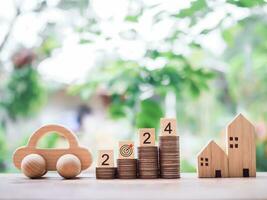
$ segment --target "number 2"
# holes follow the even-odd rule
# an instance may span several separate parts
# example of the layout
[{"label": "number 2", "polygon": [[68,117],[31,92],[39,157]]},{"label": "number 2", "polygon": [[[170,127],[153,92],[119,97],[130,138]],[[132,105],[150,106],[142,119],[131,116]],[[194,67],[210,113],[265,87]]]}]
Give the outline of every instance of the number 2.
[{"label": "number 2", "polygon": [[109,165],[109,163],[105,163],[109,160],[109,155],[108,154],[104,154],[103,153],[102,158],[106,157],[104,161],[103,160],[102,165],[106,165],[105,166]]},{"label": "number 2", "polygon": [[169,132],[170,135],[172,131],[171,127],[171,123],[169,122],[165,128],[164,131]]},{"label": "number 2", "polygon": [[144,136],[148,136],[147,137],[144,141],[143,143],[146,144],[151,144],[151,141],[147,141],[149,140],[151,136],[150,133],[146,132],[142,135]]}]

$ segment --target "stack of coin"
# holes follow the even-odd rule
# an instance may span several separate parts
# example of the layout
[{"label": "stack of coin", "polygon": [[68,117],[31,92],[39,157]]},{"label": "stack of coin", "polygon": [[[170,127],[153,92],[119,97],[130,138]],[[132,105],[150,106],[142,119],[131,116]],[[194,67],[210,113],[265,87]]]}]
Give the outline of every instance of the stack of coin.
[{"label": "stack of coin", "polygon": [[137,177],[137,159],[117,159],[117,177],[120,179],[136,179]]},{"label": "stack of coin", "polygon": [[116,173],[117,169],[114,167],[97,167],[96,170],[96,178],[99,179],[115,179],[116,177]]},{"label": "stack of coin", "polygon": [[138,147],[138,164],[139,174],[139,178],[144,179],[151,179],[158,178],[158,147],[154,146],[141,146],[143,147]]},{"label": "stack of coin", "polygon": [[162,178],[166,178],[171,179],[180,178],[180,161],[179,142],[179,136],[160,136],[159,139],[159,149],[160,169],[160,174]]}]

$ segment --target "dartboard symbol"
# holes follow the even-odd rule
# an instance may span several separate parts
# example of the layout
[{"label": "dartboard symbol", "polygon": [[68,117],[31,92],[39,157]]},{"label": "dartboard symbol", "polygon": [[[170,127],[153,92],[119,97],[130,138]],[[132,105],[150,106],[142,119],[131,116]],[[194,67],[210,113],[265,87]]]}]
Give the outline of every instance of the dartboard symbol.
[{"label": "dartboard symbol", "polygon": [[133,152],[133,147],[132,149],[133,145],[131,144],[129,145],[127,144],[123,145],[120,147],[120,154],[124,157],[130,157],[131,156]]}]

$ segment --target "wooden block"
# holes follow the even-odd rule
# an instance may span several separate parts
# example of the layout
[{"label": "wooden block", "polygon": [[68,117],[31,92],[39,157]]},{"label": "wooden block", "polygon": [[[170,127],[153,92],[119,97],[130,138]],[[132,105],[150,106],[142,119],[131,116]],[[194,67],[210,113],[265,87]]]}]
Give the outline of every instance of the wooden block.
[{"label": "wooden block", "polygon": [[134,159],[134,142],[130,141],[120,141],[119,144],[119,159]]},{"label": "wooden block", "polygon": [[139,129],[139,142],[140,146],[155,146],[155,128],[143,128]]},{"label": "wooden block", "polygon": [[[56,166],[58,161],[63,155],[70,154],[74,155],[80,160],[81,164],[81,170],[87,169],[92,163],[92,155],[88,149],[79,145],[76,135],[69,130],[62,126],[58,125],[47,125],[37,130],[30,138],[28,142],[27,146],[21,147],[16,150],[13,155],[13,162],[15,166],[19,169],[21,169],[21,165],[23,160],[26,156],[31,154],[35,154],[39,155],[45,159],[46,163],[46,170],[50,170],[53,171],[57,170]],[[37,144],[40,138],[46,134],[51,132],[56,133],[66,138],[69,143],[69,148],[63,149],[40,149],[36,147]]]},{"label": "wooden block", "polygon": [[241,114],[237,115],[233,121],[228,125],[227,130],[226,145],[227,143],[227,152],[229,163],[229,177],[256,177],[256,156],[255,133],[255,128],[253,124],[249,121]]},{"label": "wooden block", "polygon": [[98,153],[98,167],[105,168],[115,167],[114,166],[114,151],[112,150],[99,150]]},{"label": "wooden block", "polygon": [[203,178],[213,178],[228,177],[228,161],[227,156],[223,150],[213,141],[210,141],[201,151],[198,155],[197,160],[198,158],[198,163],[197,167],[198,177]]},{"label": "wooden block", "polygon": [[162,136],[176,136],[177,134],[177,128],[176,119],[174,118],[161,118],[160,123],[160,132]]}]

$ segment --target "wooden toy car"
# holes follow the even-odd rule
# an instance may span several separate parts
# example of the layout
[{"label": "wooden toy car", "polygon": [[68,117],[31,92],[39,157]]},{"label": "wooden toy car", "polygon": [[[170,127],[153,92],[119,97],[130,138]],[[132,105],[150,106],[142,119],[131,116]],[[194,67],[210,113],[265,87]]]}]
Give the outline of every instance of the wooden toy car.
[{"label": "wooden toy car", "polygon": [[[59,125],[47,125],[37,130],[30,138],[28,142],[27,146],[21,147],[17,149],[14,153],[13,158],[13,162],[16,167],[21,170],[27,177],[32,178],[38,178],[44,175],[48,171],[57,171],[62,177],[67,178],[73,178],[77,176],[83,170],[89,168],[92,163],[92,156],[90,152],[87,148],[79,146],[78,140],[75,134],[70,131],[64,127]],[[41,137],[50,132],[55,132],[60,135],[64,137],[68,140],[69,144],[69,148],[63,149],[41,149],[36,147],[37,143]]]}]

